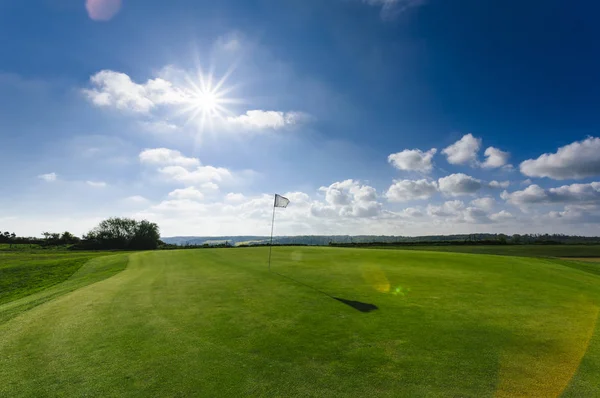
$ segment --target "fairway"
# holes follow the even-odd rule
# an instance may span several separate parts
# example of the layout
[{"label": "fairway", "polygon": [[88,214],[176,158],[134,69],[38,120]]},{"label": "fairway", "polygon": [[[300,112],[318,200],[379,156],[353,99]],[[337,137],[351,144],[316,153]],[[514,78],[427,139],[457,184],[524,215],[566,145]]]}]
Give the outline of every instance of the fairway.
[{"label": "fairway", "polygon": [[[26,297],[0,305],[0,397],[74,396],[126,396],[185,397],[189,396],[420,397],[600,396],[600,333],[597,328],[600,303],[600,263],[474,254],[395,250],[299,247],[273,247],[273,273],[267,270],[268,247],[141,252],[96,257],[65,281],[53,287],[54,295],[36,304],[25,305]],[[378,307],[371,312],[362,312],[333,297]]]}]

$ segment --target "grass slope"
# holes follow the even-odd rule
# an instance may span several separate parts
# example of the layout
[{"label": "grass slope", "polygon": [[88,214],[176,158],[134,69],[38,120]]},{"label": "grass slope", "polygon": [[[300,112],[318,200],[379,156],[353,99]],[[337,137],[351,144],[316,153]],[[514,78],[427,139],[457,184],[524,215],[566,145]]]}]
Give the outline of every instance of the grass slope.
[{"label": "grass slope", "polygon": [[49,252],[36,251],[28,252],[0,252],[0,305],[8,302],[43,290],[66,280],[84,264],[91,259],[107,253],[89,253]]},{"label": "grass slope", "polygon": [[[273,251],[273,270],[303,283],[266,271],[267,248],[188,250],[131,254],[127,269],[107,279],[58,297],[0,324],[0,396],[327,396],[387,397],[476,396],[599,396],[597,377],[600,372],[600,334],[596,329],[600,299],[600,276],[565,266],[558,260],[412,251],[276,247]],[[313,287],[332,296],[377,305],[378,311],[361,313],[305,285]]]},{"label": "grass slope", "polygon": [[[123,270],[127,266],[128,254],[89,253],[85,254],[73,253],[37,254],[25,253],[0,266],[0,285],[4,287],[0,292],[0,307],[0,324],[36,306],[77,289],[110,277]],[[0,259],[9,259],[9,256],[4,256],[0,252]],[[13,285],[8,284],[13,280]]]}]

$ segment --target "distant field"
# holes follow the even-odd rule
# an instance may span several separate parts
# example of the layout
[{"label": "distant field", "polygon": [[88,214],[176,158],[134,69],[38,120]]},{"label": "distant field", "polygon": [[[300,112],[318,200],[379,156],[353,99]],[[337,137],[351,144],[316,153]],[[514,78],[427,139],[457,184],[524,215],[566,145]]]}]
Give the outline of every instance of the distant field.
[{"label": "distant field", "polygon": [[[600,303],[600,277],[594,273],[599,264],[563,260],[398,250],[366,250],[319,247],[274,247],[272,273],[266,269],[268,247],[255,248],[182,250],[113,255],[92,259],[66,281],[37,294],[67,286],[51,300],[32,308],[22,303],[36,294],[0,305],[0,396],[213,396],[426,397],[600,396],[600,333],[596,330]],[[2,314],[12,309],[13,317],[2,320]],[[92,274],[96,283],[80,282]]]},{"label": "distant field", "polygon": [[468,245],[464,246],[460,245],[436,246],[437,245],[425,246],[416,245],[412,246],[393,246],[384,246],[364,247],[368,248],[406,250],[431,251],[481,254],[507,255],[512,256],[537,257],[600,257],[600,245],[488,245]]}]

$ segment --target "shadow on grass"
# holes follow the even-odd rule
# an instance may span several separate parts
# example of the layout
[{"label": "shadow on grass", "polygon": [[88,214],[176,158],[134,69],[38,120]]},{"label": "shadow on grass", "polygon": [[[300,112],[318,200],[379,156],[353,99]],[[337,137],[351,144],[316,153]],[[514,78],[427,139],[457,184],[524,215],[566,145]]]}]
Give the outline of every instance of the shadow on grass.
[{"label": "shadow on grass", "polygon": [[361,312],[367,313],[378,309],[377,305],[356,301],[343,299],[341,298],[329,296],[330,297],[351,307]]},{"label": "shadow on grass", "polygon": [[314,290],[324,295],[337,301],[347,305],[361,312],[366,313],[379,309],[376,305],[357,301],[349,300],[333,296],[314,287],[290,277],[279,273],[272,270],[273,273],[290,280],[296,283],[304,286]]}]

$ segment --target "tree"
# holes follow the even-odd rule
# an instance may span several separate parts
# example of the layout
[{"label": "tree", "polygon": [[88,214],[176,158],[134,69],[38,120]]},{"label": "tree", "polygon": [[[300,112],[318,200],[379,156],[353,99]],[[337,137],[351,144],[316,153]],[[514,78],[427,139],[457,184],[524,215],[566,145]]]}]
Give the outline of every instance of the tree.
[{"label": "tree", "polygon": [[103,221],[86,235],[85,234],[84,239],[94,243],[97,248],[108,249],[121,249],[144,250],[157,248],[160,237],[159,228],[157,225],[146,220],[138,221],[127,218],[120,218],[114,217]]},{"label": "tree", "polygon": [[159,246],[160,238],[159,227],[154,223],[144,220],[137,223],[133,239],[131,241],[129,247],[130,249],[139,250],[144,250],[155,249]]},{"label": "tree", "polygon": [[62,244],[73,244],[79,242],[80,239],[71,233],[67,231],[66,231],[60,236],[60,240]]}]

